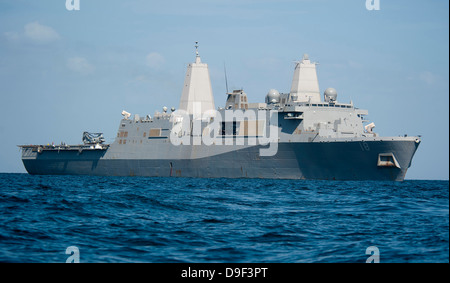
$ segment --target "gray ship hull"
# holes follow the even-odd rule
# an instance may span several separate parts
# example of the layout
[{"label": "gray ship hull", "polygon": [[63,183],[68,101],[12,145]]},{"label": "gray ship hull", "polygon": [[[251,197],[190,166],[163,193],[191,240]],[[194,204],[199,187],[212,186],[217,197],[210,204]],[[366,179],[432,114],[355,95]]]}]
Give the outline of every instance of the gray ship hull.
[{"label": "gray ship hull", "polygon": [[[259,156],[260,146],[243,146],[235,150],[198,158],[174,158],[162,159],[110,157],[108,153],[112,148],[101,150],[87,150],[82,152],[73,150],[50,150],[39,153],[24,150],[22,158],[26,170],[31,174],[58,175],[133,176],[189,177],[212,178],[258,178],[291,179],[346,180],[384,180],[403,181],[419,143],[412,139],[405,139],[396,140],[350,141],[328,142],[311,142],[279,143],[277,154],[269,157]],[[395,158],[396,165],[380,166],[379,155],[387,153],[392,154]],[[190,146],[192,151],[203,149]]]}]

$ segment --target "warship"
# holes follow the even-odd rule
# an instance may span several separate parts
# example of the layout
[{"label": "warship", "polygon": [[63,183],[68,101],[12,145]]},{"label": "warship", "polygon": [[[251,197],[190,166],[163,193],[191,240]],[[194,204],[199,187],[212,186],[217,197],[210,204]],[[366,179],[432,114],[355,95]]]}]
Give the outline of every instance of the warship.
[{"label": "warship", "polygon": [[374,130],[376,124],[366,120],[369,111],[355,107],[352,102],[344,103],[337,100],[337,91],[333,88],[328,88],[321,94],[317,77],[316,64],[305,54],[300,61],[296,61],[291,88],[288,93],[281,93],[274,89],[269,90],[263,103],[250,103],[243,89],[226,92],[225,105],[216,109],[207,64],[202,62],[196,44],[195,62],[188,64],[178,109],[163,107],[162,112],[155,112],[153,116],[132,115],[124,109],[115,140],[107,145],[102,133],[83,133],[82,144],[74,145],[20,145],[23,163],[28,173],[48,175],[55,174],[113,176],[147,176],[213,178],[262,178],[285,179],[352,180],[380,180],[403,181],[421,140],[419,136],[380,137]]}]

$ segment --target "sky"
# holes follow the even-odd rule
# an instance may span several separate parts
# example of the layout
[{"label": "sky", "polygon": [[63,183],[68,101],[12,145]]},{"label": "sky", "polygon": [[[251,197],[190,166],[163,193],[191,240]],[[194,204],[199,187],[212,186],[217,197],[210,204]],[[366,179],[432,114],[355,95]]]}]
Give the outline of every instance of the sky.
[{"label": "sky", "polygon": [[80,0],[80,9],[68,11],[65,0],[0,0],[0,105],[3,121],[0,125],[0,172],[25,172],[17,145],[59,143],[80,144],[83,131],[103,132],[107,142],[113,142],[124,110],[144,116],[161,110],[163,106],[178,108],[187,65],[195,60],[195,42],[199,41],[199,52],[203,62],[208,63],[216,107],[224,106],[226,98],[224,66],[226,66],[229,89],[244,89],[250,102],[263,102],[269,88],[289,93],[294,69],[294,62],[307,53],[312,61],[318,62],[317,70],[321,93],[328,87],[336,88],[340,102],[353,102],[355,106],[369,111],[368,119],[376,125],[375,131],[382,136],[421,135],[422,140],[406,179],[449,179],[449,2],[444,0],[398,0],[394,1],[380,0],[379,10],[367,10],[365,0],[192,0],[188,1],[118,0]]}]

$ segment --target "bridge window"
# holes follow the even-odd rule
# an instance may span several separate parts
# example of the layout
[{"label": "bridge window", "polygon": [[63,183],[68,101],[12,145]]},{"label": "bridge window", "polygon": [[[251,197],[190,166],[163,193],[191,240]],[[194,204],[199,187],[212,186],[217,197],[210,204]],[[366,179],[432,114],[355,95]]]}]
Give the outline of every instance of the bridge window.
[{"label": "bridge window", "polygon": [[231,122],[222,122],[221,125],[221,131],[220,131],[222,135],[237,135],[237,122],[235,121]]},{"label": "bridge window", "polygon": [[157,137],[161,136],[161,129],[159,128],[155,128],[157,129],[150,129],[149,136],[150,137]]}]

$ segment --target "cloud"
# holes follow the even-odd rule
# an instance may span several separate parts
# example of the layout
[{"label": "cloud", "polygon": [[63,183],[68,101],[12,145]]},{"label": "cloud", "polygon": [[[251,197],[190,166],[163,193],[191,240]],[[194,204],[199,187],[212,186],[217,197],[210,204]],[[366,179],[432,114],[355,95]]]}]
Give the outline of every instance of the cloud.
[{"label": "cloud", "polygon": [[156,52],[152,52],[146,56],[146,64],[150,67],[154,69],[159,69],[165,62],[165,61],[164,57],[160,54]]},{"label": "cloud", "polygon": [[20,34],[17,32],[11,31],[13,32],[5,32],[4,34],[7,39],[11,41],[18,41],[20,38]]},{"label": "cloud", "polygon": [[42,25],[37,22],[31,22],[33,23],[28,23],[24,28],[24,33],[25,37],[31,40],[36,43],[48,43],[59,39],[60,37],[58,33],[52,28],[44,25]]},{"label": "cloud", "polygon": [[42,25],[37,22],[33,22],[25,25],[23,32],[12,31],[4,32],[4,35],[8,41],[13,42],[31,42],[39,44],[46,44],[60,39],[60,35],[52,28],[48,26]]},{"label": "cloud", "polygon": [[90,74],[94,72],[95,68],[92,64],[90,64],[86,58],[80,57],[72,57],[67,60],[67,67],[71,70],[77,73],[81,74],[86,75]]},{"label": "cloud", "polygon": [[424,71],[419,75],[419,79],[430,85],[434,84],[437,80],[437,76],[436,76],[432,73],[429,71]]}]

